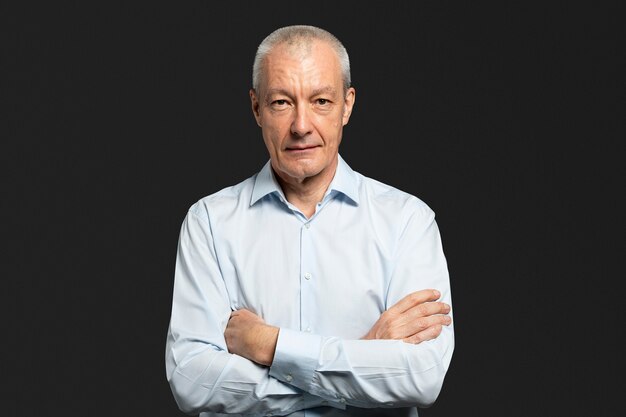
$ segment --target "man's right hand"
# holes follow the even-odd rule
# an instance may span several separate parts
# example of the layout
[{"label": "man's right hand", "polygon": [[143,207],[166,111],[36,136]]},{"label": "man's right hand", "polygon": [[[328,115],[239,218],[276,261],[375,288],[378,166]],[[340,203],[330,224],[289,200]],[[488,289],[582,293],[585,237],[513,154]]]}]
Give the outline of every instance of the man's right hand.
[{"label": "man's right hand", "polygon": [[439,291],[428,289],[411,293],[384,312],[366,335],[361,339],[389,339],[402,340],[408,343],[416,344],[436,338],[442,332],[442,326],[451,324],[451,318],[447,315],[450,311],[450,305],[438,301],[440,295]]}]

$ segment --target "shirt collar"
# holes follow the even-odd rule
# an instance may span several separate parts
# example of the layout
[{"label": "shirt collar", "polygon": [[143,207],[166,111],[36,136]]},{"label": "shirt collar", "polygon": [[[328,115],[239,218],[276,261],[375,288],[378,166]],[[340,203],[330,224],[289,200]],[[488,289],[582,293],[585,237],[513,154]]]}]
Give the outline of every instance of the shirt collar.
[{"label": "shirt collar", "polygon": [[[325,195],[327,196],[334,191],[344,195],[358,205],[359,201],[358,194],[358,187],[356,174],[343,159],[339,154],[337,170],[334,177]],[[284,198],[283,192],[274,175],[270,161],[268,161],[257,175],[255,181],[250,203],[251,206],[264,197],[269,194],[276,193]]]},{"label": "shirt collar", "polygon": [[283,195],[282,190],[275,178],[271,167],[271,163],[269,160],[257,175],[255,181],[250,202],[250,206],[254,205],[257,201],[270,194],[277,193],[282,196]]}]

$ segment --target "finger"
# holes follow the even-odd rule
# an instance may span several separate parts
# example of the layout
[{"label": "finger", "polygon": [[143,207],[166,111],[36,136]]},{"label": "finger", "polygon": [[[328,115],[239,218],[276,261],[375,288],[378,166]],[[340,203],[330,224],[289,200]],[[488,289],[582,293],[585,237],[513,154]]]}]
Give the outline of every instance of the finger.
[{"label": "finger", "polygon": [[432,315],[443,314],[448,314],[450,311],[450,305],[442,302],[427,302],[415,306],[406,311],[402,315],[412,320],[416,319],[420,317],[427,317]]},{"label": "finger", "polygon": [[440,335],[442,331],[443,327],[440,325],[435,325],[417,333],[407,338],[403,339],[405,342],[413,344],[418,344],[422,342],[434,339]]},{"label": "finger", "polygon": [[398,315],[393,320],[393,326],[401,326],[410,325],[431,316],[439,316],[448,314],[450,311],[450,306],[447,304],[434,301],[429,302],[417,305]]},{"label": "finger", "polygon": [[437,314],[438,315],[427,316],[429,317],[421,317],[411,321],[409,321],[397,328],[397,332],[403,336],[403,338],[419,333],[433,327],[438,326],[447,326],[451,324],[451,320],[450,316]]},{"label": "finger", "polygon": [[432,289],[427,289],[414,292],[409,294],[403,298],[387,310],[396,313],[402,313],[417,305],[430,301],[436,301],[441,295],[439,291]]}]

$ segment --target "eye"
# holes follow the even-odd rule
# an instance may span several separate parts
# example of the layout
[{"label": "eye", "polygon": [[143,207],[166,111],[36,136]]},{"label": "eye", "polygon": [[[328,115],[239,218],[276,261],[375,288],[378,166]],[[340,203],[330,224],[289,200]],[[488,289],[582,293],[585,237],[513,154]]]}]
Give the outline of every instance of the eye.
[{"label": "eye", "polygon": [[280,106],[283,106],[287,104],[287,101],[283,99],[273,100],[272,104]]},{"label": "eye", "polygon": [[317,104],[322,105],[322,106],[325,105],[329,104],[329,100],[324,98],[320,98],[316,100]]}]

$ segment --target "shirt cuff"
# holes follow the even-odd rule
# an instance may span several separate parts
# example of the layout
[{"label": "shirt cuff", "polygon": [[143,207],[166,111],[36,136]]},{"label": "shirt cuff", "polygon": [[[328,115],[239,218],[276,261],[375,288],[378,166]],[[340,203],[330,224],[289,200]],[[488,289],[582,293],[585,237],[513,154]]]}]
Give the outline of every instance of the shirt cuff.
[{"label": "shirt cuff", "polygon": [[270,376],[309,392],[314,373],[316,369],[322,341],[322,336],[292,330],[284,328],[280,328],[273,361],[269,372]]},{"label": "shirt cuff", "polygon": [[346,403],[335,395],[319,388],[313,382],[319,359],[321,347],[323,342],[323,337],[318,335],[288,329],[280,328],[273,362],[269,370],[269,376],[301,389],[307,393],[304,397],[305,403],[309,402],[310,406],[329,406],[341,409],[346,409]]}]

